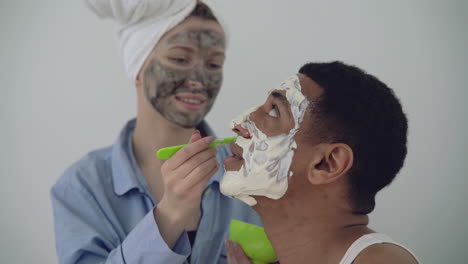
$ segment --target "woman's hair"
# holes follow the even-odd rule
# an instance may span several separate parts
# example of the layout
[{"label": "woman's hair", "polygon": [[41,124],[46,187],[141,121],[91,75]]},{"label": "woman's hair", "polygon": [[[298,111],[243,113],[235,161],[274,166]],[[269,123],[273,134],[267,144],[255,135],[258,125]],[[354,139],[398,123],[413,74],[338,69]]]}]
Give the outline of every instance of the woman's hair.
[{"label": "woman's hair", "polygon": [[218,20],[209,6],[202,2],[198,1],[194,9],[190,14],[189,17],[191,16],[200,18],[205,20],[209,20],[217,22],[219,25],[219,21]]}]

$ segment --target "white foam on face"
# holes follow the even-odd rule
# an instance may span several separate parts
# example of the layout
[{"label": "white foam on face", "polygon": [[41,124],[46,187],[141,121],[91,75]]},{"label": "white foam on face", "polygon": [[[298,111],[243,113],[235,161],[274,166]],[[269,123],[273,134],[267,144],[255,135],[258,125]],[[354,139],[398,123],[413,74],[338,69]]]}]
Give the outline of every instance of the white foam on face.
[{"label": "white foam on face", "polygon": [[254,122],[250,121],[250,113],[254,112],[257,108],[251,109],[235,118],[231,122],[231,128],[239,124],[250,132],[251,138],[247,139],[241,136],[238,137],[235,143],[239,145],[243,150],[243,154],[244,164],[239,171],[226,171],[220,185],[221,192],[225,195],[239,199],[251,206],[255,205],[258,202],[250,195],[261,196],[265,196],[272,199],[279,199],[286,193],[288,186],[288,172],[292,177],[292,172],[289,171],[294,152],[297,147],[294,137],[304,116],[309,103],[301,91],[301,84],[296,74],[283,82],[277,90],[282,90],[286,91],[286,97],[291,106],[291,111],[294,119],[295,125],[288,133],[270,137],[268,137],[261,131],[256,126]]}]

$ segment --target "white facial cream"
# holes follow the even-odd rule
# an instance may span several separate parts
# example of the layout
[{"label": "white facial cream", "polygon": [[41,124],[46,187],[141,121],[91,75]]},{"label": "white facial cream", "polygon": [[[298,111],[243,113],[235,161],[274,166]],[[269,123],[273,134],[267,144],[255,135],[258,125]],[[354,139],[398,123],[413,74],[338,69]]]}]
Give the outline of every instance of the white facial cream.
[{"label": "white facial cream", "polygon": [[286,91],[286,97],[291,106],[291,111],[294,119],[295,125],[288,133],[270,137],[268,137],[261,131],[256,126],[249,118],[251,113],[258,108],[251,109],[235,118],[231,122],[231,129],[236,125],[240,125],[249,131],[251,138],[247,139],[241,136],[238,137],[235,143],[239,145],[243,150],[243,154],[244,164],[239,171],[226,171],[220,185],[221,192],[225,195],[239,199],[251,206],[255,205],[258,202],[250,195],[265,196],[272,199],[279,199],[286,193],[288,186],[288,175],[294,152],[297,147],[294,137],[303,119],[304,115],[309,103],[305,97],[301,92],[301,84],[296,74],[283,82],[277,90],[282,90]]}]

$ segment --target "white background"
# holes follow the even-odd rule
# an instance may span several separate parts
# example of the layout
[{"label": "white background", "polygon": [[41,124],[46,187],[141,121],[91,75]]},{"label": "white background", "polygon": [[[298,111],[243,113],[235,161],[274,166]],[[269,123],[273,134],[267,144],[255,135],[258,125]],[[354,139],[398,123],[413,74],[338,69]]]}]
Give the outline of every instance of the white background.
[{"label": "white background", "polygon": [[[376,211],[371,214],[371,227],[386,233],[411,248],[424,263],[466,263],[468,238],[467,172],[467,108],[464,101],[468,98],[466,81],[468,73],[468,1],[374,1],[280,1],[214,0],[209,1],[225,23],[230,37],[223,89],[208,119],[220,136],[230,136],[227,121],[239,112],[262,101],[267,91],[298,70],[307,61],[341,60],[361,67],[393,87],[409,117],[409,154],[404,168],[393,184],[378,195]],[[111,144],[126,121],[135,115],[135,90],[126,77],[114,42],[112,22],[98,20],[81,1],[33,0],[2,1],[0,5],[0,81],[1,131],[0,174],[2,179],[0,197],[0,263],[56,263],[52,212],[48,194],[50,188],[66,167],[93,149]]]}]

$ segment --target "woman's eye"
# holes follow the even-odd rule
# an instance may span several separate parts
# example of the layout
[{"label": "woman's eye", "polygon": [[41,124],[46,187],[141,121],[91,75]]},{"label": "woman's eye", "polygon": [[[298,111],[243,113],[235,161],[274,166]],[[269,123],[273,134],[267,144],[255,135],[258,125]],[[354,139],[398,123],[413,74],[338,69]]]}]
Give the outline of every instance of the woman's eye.
[{"label": "woman's eye", "polygon": [[186,61],[186,59],[185,58],[177,57],[171,57],[170,59],[175,62],[178,63],[185,63]]},{"label": "woman's eye", "polygon": [[206,63],[206,67],[211,70],[215,70],[223,68],[222,67],[222,63],[219,63],[215,61],[213,62],[208,62]]},{"label": "woman's eye", "polygon": [[211,63],[209,65],[210,70],[211,69],[217,69],[221,68],[221,66],[217,64]]},{"label": "woman's eye", "polygon": [[276,106],[272,106],[274,107],[268,112],[268,115],[274,117],[278,117],[278,110],[277,112]]}]

